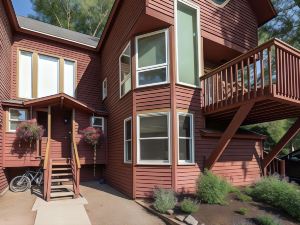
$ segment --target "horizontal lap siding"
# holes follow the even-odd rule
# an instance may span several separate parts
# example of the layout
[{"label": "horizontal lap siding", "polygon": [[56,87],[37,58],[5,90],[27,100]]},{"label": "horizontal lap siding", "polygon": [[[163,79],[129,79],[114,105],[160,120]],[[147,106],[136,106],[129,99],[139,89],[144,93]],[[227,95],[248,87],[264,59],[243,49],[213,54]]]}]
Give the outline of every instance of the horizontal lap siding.
[{"label": "horizontal lap siding", "polygon": [[[219,38],[223,42],[228,44],[229,43],[237,45],[245,50],[253,48],[257,45],[258,41],[257,30],[258,27],[256,17],[248,1],[246,0],[231,0],[224,8],[220,8],[214,5],[210,2],[206,0],[192,0],[200,6],[201,22],[201,29],[204,37],[207,37],[207,33],[210,35],[209,39]],[[165,0],[161,1],[157,0],[148,0],[148,8],[154,10],[171,19],[175,18],[174,17],[174,0]]]},{"label": "horizontal lap siding", "polygon": [[132,164],[124,164],[124,120],[132,115],[132,92],[128,93],[120,99],[119,78],[119,57],[132,37],[130,35],[131,30],[137,21],[145,6],[143,1],[137,0],[130,1],[122,1],[122,5],[116,14],[113,23],[114,23],[109,31],[108,38],[102,43],[101,56],[101,80],[107,78],[108,92],[107,98],[103,101],[109,113],[107,130],[108,134],[108,146],[109,146],[107,158],[108,162],[106,166],[104,175],[108,183],[122,192],[131,197],[133,193],[132,186]]},{"label": "horizontal lap siding", "polygon": [[[10,95],[10,86],[11,64],[11,55],[12,35],[9,22],[3,5],[2,0],[0,0],[0,63],[1,61],[0,70],[0,101],[5,99],[9,99]],[[6,175],[3,169],[3,152],[4,138],[2,134],[3,130],[3,110],[0,105],[0,122],[1,120],[0,129],[0,194],[5,190],[8,185]]]},{"label": "horizontal lap siding", "polygon": [[194,137],[196,153],[195,156],[197,163],[196,165],[177,165],[177,191],[184,193],[195,193],[195,183],[203,167],[203,157],[199,154],[201,150],[200,146],[201,142],[200,129],[204,127],[204,117],[201,110],[201,103],[200,90],[188,87],[181,86],[177,85],[176,88],[176,103],[177,111],[182,111],[180,110],[188,111],[194,115]]},{"label": "horizontal lap siding", "polygon": [[157,187],[159,187],[169,189],[172,187],[171,174],[171,167],[169,166],[137,166],[136,169],[136,197],[139,198],[152,197],[153,195],[153,190]]}]

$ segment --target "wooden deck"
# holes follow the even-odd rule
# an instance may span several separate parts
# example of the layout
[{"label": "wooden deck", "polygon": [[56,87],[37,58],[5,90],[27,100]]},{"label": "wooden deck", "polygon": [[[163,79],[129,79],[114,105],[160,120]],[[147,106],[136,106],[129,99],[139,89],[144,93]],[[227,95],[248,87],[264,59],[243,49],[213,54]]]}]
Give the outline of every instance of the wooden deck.
[{"label": "wooden deck", "polygon": [[299,117],[300,113],[300,51],[277,39],[274,39],[244,54],[201,77],[203,101],[202,103],[204,114],[209,121],[220,122],[230,122],[240,107],[246,104],[254,104],[254,105],[242,124],[252,124],[288,118]]}]

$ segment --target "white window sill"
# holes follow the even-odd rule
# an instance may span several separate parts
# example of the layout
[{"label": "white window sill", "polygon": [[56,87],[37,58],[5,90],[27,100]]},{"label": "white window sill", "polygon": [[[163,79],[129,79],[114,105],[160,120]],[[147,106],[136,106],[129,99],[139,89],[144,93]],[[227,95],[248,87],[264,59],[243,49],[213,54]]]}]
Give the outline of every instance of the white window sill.
[{"label": "white window sill", "polygon": [[166,163],[162,162],[137,162],[137,165],[148,166],[171,166],[171,163],[169,162]]},{"label": "white window sill", "polygon": [[194,166],[198,163],[192,162],[178,162],[178,165],[181,166]]}]

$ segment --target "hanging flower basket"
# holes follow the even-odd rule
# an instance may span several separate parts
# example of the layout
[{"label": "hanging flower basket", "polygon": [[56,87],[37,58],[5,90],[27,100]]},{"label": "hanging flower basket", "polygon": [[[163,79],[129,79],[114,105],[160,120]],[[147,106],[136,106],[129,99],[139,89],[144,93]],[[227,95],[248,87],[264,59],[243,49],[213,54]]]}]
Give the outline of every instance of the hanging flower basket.
[{"label": "hanging flower basket", "polygon": [[81,131],[81,135],[82,140],[83,140],[87,143],[93,146],[94,154],[94,159],[93,157],[94,163],[94,177],[96,174],[96,153],[97,145],[100,144],[100,140],[102,136],[103,133],[102,132],[100,129],[92,127],[87,127]]},{"label": "hanging flower basket", "polygon": [[29,143],[31,145],[36,141],[40,140],[41,139],[43,135],[45,130],[44,131],[43,127],[38,125],[36,119],[32,119],[34,120],[29,120],[22,122],[17,126],[16,133],[17,139],[21,142]]}]

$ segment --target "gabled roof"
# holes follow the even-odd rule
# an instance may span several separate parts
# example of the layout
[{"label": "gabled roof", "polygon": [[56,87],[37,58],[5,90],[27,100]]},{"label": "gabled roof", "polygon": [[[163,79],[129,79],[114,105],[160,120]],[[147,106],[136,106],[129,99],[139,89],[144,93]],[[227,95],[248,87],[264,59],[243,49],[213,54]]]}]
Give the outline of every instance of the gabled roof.
[{"label": "gabled roof", "polygon": [[99,40],[99,38],[84,34],[59,27],[46,23],[33,19],[21,16],[17,16],[17,20],[19,25],[21,29],[32,31],[50,36],[56,37],[62,39],[72,42],[88,46],[89,47],[96,48],[98,44]]}]

